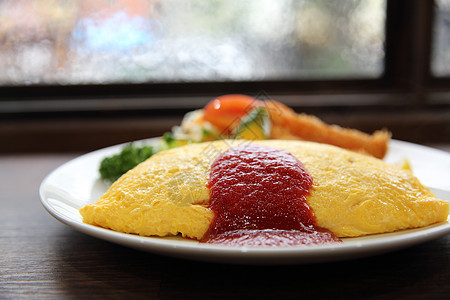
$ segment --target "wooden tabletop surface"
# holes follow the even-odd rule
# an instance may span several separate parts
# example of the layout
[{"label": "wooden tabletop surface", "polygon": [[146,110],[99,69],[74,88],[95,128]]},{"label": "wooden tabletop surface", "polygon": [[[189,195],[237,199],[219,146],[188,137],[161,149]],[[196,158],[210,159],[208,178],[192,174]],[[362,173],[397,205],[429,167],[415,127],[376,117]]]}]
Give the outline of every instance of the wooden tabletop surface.
[{"label": "wooden tabletop surface", "polygon": [[[38,193],[39,184],[49,172],[79,154],[14,154],[0,156],[0,299],[39,299],[43,298],[60,299],[103,299],[108,298],[145,299],[228,299],[233,297],[242,298],[294,298],[303,299],[322,298],[345,299],[448,299],[450,292],[450,235],[410,248],[386,254],[360,259],[320,264],[277,266],[251,266],[205,263],[171,258],[134,250],[88,236],[64,225],[49,215],[41,205]],[[450,145],[442,145],[442,149],[450,151]]]}]

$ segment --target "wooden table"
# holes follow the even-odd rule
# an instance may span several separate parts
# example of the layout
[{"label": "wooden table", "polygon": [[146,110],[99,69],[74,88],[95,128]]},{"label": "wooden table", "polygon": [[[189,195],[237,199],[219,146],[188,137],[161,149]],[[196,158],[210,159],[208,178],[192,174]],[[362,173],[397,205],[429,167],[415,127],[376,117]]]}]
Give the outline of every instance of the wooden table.
[{"label": "wooden table", "polygon": [[[0,298],[16,299],[21,298],[87,299],[124,298],[130,299],[149,298],[167,299],[174,298],[182,299],[253,298],[329,298],[356,299],[377,298],[400,299],[433,299],[448,298],[450,294],[450,235],[442,238],[401,251],[362,259],[331,263],[307,265],[272,266],[245,266],[204,263],[170,258],[130,249],[84,235],[58,222],[47,213],[40,203],[38,188],[45,175],[61,164],[77,156],[77,154],[15,154],[0,156]],[[443,145],[443,149],[450,151],[450,145]]]}]

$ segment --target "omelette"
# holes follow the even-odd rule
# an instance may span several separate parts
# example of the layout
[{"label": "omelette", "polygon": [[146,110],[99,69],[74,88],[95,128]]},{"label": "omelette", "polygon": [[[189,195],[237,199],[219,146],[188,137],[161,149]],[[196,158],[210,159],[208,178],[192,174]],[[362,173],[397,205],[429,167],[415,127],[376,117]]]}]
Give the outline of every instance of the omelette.
[{"label": "omelette", "polygon": [[[251,141],[252,144],[270,147],[287,151],[300,161],[312,177],[312,185],[306,197],[306,203],[310,207],[318,227],[326,229],[338,237],[352,237],[391,232],[405,229],[422,227],[447,220],[449,212],[449,201],[440,200],[408,170],[404,170],[373,157],[329,145],[303,141],[271,140]],[[172,236],[181,234],[185,238],[201,240],[208,231],[216,215],[210,207],[210,193],[208,182],[212,165],[216,158],[228,149],[251,142],[242,140],[222,140],[218,141],[192,144],[160,152],[137,166],[119,178],[97,202],[84,206],[79,211],[85,223],[111,229],[116,231],[144,236]]]}]

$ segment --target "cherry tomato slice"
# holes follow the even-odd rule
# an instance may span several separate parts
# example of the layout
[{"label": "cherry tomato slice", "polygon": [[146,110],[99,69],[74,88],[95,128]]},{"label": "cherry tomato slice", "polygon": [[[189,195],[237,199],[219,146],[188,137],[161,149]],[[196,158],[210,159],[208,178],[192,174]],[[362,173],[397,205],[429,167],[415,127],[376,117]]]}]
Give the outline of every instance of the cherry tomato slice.
[{"label": "cherry tomato slice", "polygon": [[232,94],[228,95],[224,95],[216,98],[209,102],[204,109],[204,119],[225,133],[230,133],[234,127],[238,125],[239,119],[250,111],[255,107],[260,105],[260,102],[254,98],[249,96],[238,94]]}]

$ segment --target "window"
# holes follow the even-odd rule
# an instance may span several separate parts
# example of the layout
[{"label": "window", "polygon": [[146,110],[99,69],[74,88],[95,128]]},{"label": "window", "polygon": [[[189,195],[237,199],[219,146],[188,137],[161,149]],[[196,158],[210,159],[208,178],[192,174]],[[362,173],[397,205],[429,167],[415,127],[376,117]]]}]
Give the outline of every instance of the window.
[{"label": "window", "polygon": [[436,4],[434,26],[433,31],[434,35],[433,44],[432,71],[433,75],[440,77],[446,76],[450,76],[450,0],[437,0]]},{"label": "window", "polygon": [[0,64],[3,71],[0,75],[0,85],[138,83],[243,81],[351,78],[377,78],[382,74],[384,53],[383,46],[386,3],[382,0],[338,1],[289,0],[271,1],[252,0],[244,1],[235,0],[231,1],[172,0],[158,1],[128,0],[74,1],[34,0],[28,1],[1,1],[0,6],[1,17],[6,25],[0,28],[1,41]]}]

